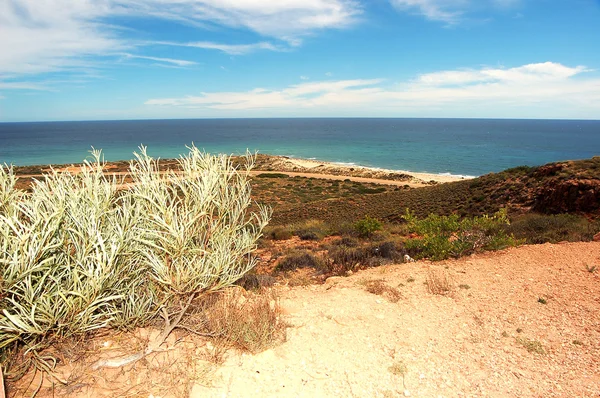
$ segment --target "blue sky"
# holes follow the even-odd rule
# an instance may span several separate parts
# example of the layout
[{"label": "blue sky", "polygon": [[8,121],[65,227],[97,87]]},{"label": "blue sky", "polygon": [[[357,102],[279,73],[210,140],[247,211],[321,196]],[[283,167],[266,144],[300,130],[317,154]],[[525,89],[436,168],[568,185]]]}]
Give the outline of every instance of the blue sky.
[{"label": "blue sky", "polygon": [[596,0],[111,0],[0,0],[0,121],[83,120],[112,119],[266,117],[448,117],[600,119],[600,2]]}]

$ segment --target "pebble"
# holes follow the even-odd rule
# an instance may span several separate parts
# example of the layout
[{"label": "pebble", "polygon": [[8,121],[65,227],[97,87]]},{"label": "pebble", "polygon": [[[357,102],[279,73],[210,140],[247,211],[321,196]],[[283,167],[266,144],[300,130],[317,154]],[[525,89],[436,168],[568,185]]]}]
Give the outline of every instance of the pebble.
[{"label": "pebble", "polygon": [[404,396],[411,396],[411,394],[409,390],[404,390]]}]

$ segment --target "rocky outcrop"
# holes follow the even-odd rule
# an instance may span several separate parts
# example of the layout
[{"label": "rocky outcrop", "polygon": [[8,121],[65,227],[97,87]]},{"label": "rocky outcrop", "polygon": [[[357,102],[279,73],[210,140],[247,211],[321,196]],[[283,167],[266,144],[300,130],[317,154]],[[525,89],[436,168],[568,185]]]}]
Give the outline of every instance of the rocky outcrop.
[{"label": "rocky outcrop", "polygon": [[537,191],[533,207],[534,211],[551,214],[578,212],[587,213],[600,213],[600,180],[582,179],[580,180],[573,180],[561,181],[551,180],[543,187]]}]

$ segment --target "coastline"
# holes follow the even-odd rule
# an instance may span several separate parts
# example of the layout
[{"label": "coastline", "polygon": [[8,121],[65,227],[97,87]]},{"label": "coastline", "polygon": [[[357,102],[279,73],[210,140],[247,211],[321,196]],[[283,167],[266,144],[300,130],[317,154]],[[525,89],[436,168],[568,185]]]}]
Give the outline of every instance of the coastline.
[{"label": "coastline", "polygon": [[290,172],[325,175],[338,175],[385,180],[404,181],[410,183],[422,185],[426,185],[438,183],[445,183],[475,178],[475,176],[468,176],[407,171],[408,170],[394,170],[322,161],[314,159],[306,159],[275,155],[264,155],[258,154],[257,163],[255,170]]},{"label": "coastline", "polygon": [[[399,186],[406,185],[413,187],[418,187],[458,181],[473,178],[472,176],[463,176],[395,170],[377,168],[308,159],[296,158],[279,155],[257,154],[256,163],[252,174],[257,175],[263,173],[286,173],[291,176],[297,176],[324,179],[342,180],[348,178],[359,182],[374,183]],[[63,164],[28,166],[16,166],[16,174],[20,177],[36,177],[53,169],[59,172],[65,172],[78,173],[83,164],[77,164]],[[129,170],[129,161],[107,161],[105,165],[105,171],[115,175],[127,175]],[[178,169],[177,159],[160,159],[160,166],[162,170],[173,169]],[[234,161],[240,157],[234,156]]]}]

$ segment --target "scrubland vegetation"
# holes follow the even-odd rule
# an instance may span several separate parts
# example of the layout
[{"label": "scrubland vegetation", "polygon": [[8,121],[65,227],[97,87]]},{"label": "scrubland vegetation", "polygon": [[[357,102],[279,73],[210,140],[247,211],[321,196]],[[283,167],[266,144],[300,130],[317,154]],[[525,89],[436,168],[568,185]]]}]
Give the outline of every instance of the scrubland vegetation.
[{"label": "scrubland vegetation", "polygon": [[[257,211],[250,213],[251,193],[248,171],[253,167],[253,157],[248,155],[243,169],[234,169],[228,156],[208,156],[192,146],[188,155],[179,160],[182,173],[159,174],[157,162],[147,155],[144,147],[130,165],[132,181],[128,189],[121,189],[120,182],[104,174],[100,151],[93,151],[93,157],[78,174],[53,172],[34,182],[30,193],[15,189],[16,178],[11,167],[0,168],[0,353],[3,367],[9,378],[18,378],[32,367],[49,372],[57,360],[43,351],[57,341],[83,335],[102,328],[132,329],[162,319],[165,325],[159,338],[145,350],[144,355],[156,348],[193,308],[202,305],[204,298],[231,285],[255,266],[256,260],[252,253],[270,216],[270,208],[258,206]],[[241,344],[250,346],[241,330],[230,333]],[[225,329],[214,320],[209,320],[211,328]]]},{"label": "scrubland vegetation", "polygon": [[[215,340],[214,362],[222,362],[223,349],[234,347],[255,353],[285,338],[285,325],[281,320],[275,292],[269,288],[276,282],[298,285],[324,282],[328,277],[350,275],[358,270],[411,259],[442,260],[529,243],[589,240],[600,231],[598,204],[595,200],[600,159],[561,163],[534,168],[521,167],[471,180],[418,188],[292,177],[284,173],[265,173],[249,178],[255,159],[251,154],[241,159],[207,155],[194,148],[176,164],[169,162],[177,171],[164,169],[142,149],[128,166],[129,176],[118,179],[106,172],[99,151],[93,151],[93,158],[77,173],[52,171],[21,190],[13,167],[0,167],[0,357],[4,371],[14,381],[32,368],[51,373],[57,360],[46,350],[57,342],[88,335],[106,328],[124,330],[160,324],[161,334],[142,351],[117,363],[136,360],[156,350],[173,329],[178,327]],[[397,288],[379,280],[365,282],[365,290],[394,302],[403,297]],[[447,294],[453,289],[445,273],[429,273],[425,284],[431,294]],[[269,262],[260,260],[254,250],[269,254]]]}]

